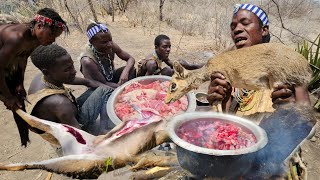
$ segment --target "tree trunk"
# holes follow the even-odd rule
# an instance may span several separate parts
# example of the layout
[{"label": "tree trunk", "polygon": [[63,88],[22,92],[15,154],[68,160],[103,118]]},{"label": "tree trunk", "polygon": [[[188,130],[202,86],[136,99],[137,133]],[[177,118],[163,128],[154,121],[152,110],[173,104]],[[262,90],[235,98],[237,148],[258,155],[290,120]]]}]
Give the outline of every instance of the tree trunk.
[{"label": "tree trunk", "polygon": [[64,3],[65,7],[72,18],[76,24],[77,28],[83,33],[83,31],[81,27],[77,18],[73,15],[68,6],[67,1],[68,0],[64,0]]},{"label": "tree trunk", "polygon": [[114,16],[115,12],[114,5],[114,0],[111,0],[112,10],[112,22],[114,22]]},{"label": "tree trunk", "polygon": [[97,16],[93,5],[92,0],[87,0],[90,7],[90,9],[93,15],[95,23],[96,22],[98,22]]},{"label": "tree trunk", "polygon": [[163,19],[163,7],[165,0],[160,0],[159,13],[160,13],[159,16],[159,20],[162,21]]}]

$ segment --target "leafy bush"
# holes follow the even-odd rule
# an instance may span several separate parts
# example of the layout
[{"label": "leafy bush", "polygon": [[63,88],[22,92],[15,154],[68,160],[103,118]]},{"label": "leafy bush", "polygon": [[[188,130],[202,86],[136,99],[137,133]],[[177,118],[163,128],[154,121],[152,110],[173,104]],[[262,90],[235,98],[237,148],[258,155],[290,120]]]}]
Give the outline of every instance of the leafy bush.
[{"label": "leafy bush", "polygon": [[310,44],[306,41],[304,41],[302,45],[299,45],[298,43],[298,52],[304,56],[308,61],[311,67],[313,74],[312,79],[308,86],[308,90],[313,94],[316,94],[318,97],[318,101],[315,106],[316,109],[320,110],[320,102],[319,98],[320,92],[320,48],[320,33],[312,45],[308,45]]}]

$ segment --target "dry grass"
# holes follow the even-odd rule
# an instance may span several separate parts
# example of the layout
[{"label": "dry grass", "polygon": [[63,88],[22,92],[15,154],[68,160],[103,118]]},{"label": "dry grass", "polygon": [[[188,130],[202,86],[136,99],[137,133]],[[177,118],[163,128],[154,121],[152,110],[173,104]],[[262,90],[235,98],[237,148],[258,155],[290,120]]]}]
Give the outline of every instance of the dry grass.
[{"label": "dry grass", "polygon": [[[219,0],[215,1],[209,0],[165,0],[163,8],[163,21],[168,25],[175,28],[181,32],[181,38],[187,35],[199,35],[206,39],[210,39],[216,50],[224,49],[232,44],[229,27],[233,10],[233,5],[237,3],[252,3],[260,6],[268,13],[270,21],[270,30],[273,36],[272,41],[280,41],[292,45],[302,41],[302,37],[309,40],[315,39],[319,32],[320,24],[320,5],[319,1],[309,0],[265,0],[261,1],[255,0],[238,1],[234,0]],[[0,13],[12,14],[14,12],[26,17],[32,17],[37,10],[43,7],[50,7],[56,9],[67,21],[69,25],[78,27],[79,30],[85,31],[90,19],[93,19],[87,0],[70,0],[66,1],[71,12],[67,11],[63,0],[38,0],[36,6],[17,0],[8,0],[0,4]],[[163,22],[159,22],[159,0],[118,0],[113,2],[128,2],[127,9],[122,9],[115,3],[114,6],[116,11],[115,15],[118,16],[124,13],[127,16],[129,24],[133,27],[142,26],[145,34],[151,34],[156,31],[161,32],[160,27]],[[98,16],[104,17],[110,15],[112,12],[111,0],[93,0],[94,7]],[[278,12],[275,2],[279,4],[280,14]],[[283,25],[294,33],[287,31],[282,28]],[[280,17],[283,19],[281,24]]]},{"label": "dry grass", "polygon": [[[199,35],[211,39],[217,50],[227,48],[231,43],[229,26],[231,19],[234,4],[243,2],[256,4],[260,6],[268,13],[270,21],[270,30],[274,36],[273,41],[281,41],[289,45],[295,43],[303,41],[299,36],[305,37],[307,39],[314,39],[318,33],[319,23],[320,8],[319,3],[312,0],[292,0],[276,1],[279,5],[284,25],[295,33],[295,35],[283,29],[276,6],[271,0],[265,1],[239,1],[221,0],[217,1],[207,0],[200,0],[196,1],[188,0],[181,0],[173,1],[167,0],[164,4],[164,8],[163,12],[164,16],[164,21],[169,25],[177,29],[182,32],[182,35]],[[131,4],[126,12],[129,21],[133,26],[142,25],[142,26],[150,29],[157,28],[157,24],[159,24],[159,0],[142,0]]]}]

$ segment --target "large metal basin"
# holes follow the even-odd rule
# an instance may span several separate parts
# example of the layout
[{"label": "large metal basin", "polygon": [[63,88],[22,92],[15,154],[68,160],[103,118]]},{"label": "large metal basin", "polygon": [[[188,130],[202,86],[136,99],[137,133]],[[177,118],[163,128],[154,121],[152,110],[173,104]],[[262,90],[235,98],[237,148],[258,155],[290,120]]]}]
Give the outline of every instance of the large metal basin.
[{"label": "large metal basin", "polygon": [[[174,117],[168,122],[167,129],[169,135],[172,140],[177,146],[177,152],[178,160],[182,168],[187,170],[198,178],[211,177],[216,177],[230,179],[235,179],[239,177],[250,169],[250,165],[254,159],[252,154],[262,148],[267,144],[268,140],[266,132],[261,128],[252,122],[243,118],[220,113],[208,112],[194,112],[192,113],[185,113]],[[235,124],[249,131],[254,134],[257,140],[257,143],[250,147],[234,150],[218,150],[205,148],[194,145],[187,142],[177,136],[176,131],[182,124],[189,121],[205,119],[211,119],[213,118]]]},{"label": "large metal basin", "polygon": [[[172,77],[160,75],[152,75],[154,76],[149,76],[139,77],[131,80],[125,83],[116,89],[114,91],[111,95],[107,103],[107,111],[108,115],[112,122],[116,125],[120,124],[122,122],[116,114],[114,108],[115,103],[117,102],[117,98],[119,94],[123,91],[125,87],[134,82],[139,82],[143,84],[149,84],[153,82],[158,80],[161,82],[166,81],[170,81]],[[188,94],[187,92],[188,103],[188,107],[186,111],[186,112],[190,112],[195,111],[196,107],[196,99],[194,93],[190,92]]]}]

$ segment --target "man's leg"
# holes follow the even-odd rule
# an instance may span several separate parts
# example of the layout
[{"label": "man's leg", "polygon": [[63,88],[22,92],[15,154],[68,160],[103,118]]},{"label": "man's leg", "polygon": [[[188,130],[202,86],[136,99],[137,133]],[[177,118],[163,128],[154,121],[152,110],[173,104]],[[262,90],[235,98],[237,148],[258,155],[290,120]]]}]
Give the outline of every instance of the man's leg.
[{"label": "man's leg", "polygon": [[82,94],[77,98],[76,97],[77,104],[80,106],[78,107],[82,107],[84,103],[95,90],[95,88],[90,88],[88,89]]},{"label": "man's leg", "polygon": [[[102,109],[106,109],[106,103],[109,97],[113,91],[113,89],[109,88],[99,87],[93,91],[83,104],[80,109],[79,119],[79,123],[83,124],[84,125],[83,129],[88,132],[96,135],[99,134],[100,130],[100,124],[98,124],[96,120],[100,113]],[[105,119],[105,115],[101,115],[100,119],[103,120]],[[101,127],[104,128],[106,127]]]},{"label": "man's leg", "polygon": [[146,64],[146,68],[147,70],[146,75],[157,75],[161,73],[161,72],[156,61],[154,60],[148,60]]},{"label": "man's leg", "polygon": [[172,76],[174,72],[174,70],[169,67],[166,67],[161,70],[161,75]]}]

